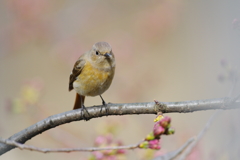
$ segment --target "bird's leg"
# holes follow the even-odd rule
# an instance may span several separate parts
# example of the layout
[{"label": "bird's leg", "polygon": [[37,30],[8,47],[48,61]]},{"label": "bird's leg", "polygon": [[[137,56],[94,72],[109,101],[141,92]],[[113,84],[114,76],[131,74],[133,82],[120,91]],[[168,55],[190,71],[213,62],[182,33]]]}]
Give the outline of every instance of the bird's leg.
[{"label": "bird's leg", "polygon": [[[89,119],[85,117],[85,114],[84,109],[90,118],[90,115],[85,106],[84,107],[84,103],[80,103],[82,104],[81,109],[81,115],[84,120],[88,121]],[[81,100],[82,102],[82,99]]]},{"label": "bird's leg", "polygon": [[102,99],[102,103],[105,107],[106,104],[104,100],[100,94],[101,101]]},{"label": "bird's leg", "polygon": [[105,107],[107,117],[108,115],[108,111],[109,111],[108,107],[105,102],[101,95],[100,94],[101,101],[102,99],[102,104],[101,108],[100,113],[102,112],[102,107]]},{"label": "bird's leg", "polygon": [[85,115],[84,109],[88,115],[89,117],[90,115],[85,106],[84,107],[84,103],[81,108],[81,116],[82,116],[84,120],[88,121],[89,120]]}]

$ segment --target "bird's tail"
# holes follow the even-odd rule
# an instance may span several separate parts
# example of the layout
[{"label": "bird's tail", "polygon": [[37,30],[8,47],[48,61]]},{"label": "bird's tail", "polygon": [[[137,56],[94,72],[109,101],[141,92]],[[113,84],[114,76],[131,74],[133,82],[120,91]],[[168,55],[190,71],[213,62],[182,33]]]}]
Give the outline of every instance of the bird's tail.
[{"label": "bird's tail", "polygon": [[79,95],[77,92],[76,95],[74,107],[73,109],[75,110],[76,109],[81,108],[84,103],[85,97],[86,96]]}]

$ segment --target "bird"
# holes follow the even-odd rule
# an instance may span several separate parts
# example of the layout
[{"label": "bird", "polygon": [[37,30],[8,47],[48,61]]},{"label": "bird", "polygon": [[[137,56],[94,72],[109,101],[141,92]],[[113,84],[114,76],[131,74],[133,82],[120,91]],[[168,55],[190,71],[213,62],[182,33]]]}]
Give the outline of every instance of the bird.
[{"label": "bird", "polygon": [[[89,114],[86,109],[84,105],[84,101],[86,96],[100,96],[103,106],[107,107],[105,102],[101,95],[109,88],[112,82],[114,76],[115,70],[115,58],[113,53],[112,48],[109,43],[105,42],[96,42],[90,50],[81,55],[75,63],[69,78],[69,91],[74,89],[76,92],[76,96],[74,105],[73,110],[81,108],[81,116],[85,117],[83,109]],[[109,113],[106,107],[106,114]],[[101,107],[100,113],[102,110],[102,105]]]}]

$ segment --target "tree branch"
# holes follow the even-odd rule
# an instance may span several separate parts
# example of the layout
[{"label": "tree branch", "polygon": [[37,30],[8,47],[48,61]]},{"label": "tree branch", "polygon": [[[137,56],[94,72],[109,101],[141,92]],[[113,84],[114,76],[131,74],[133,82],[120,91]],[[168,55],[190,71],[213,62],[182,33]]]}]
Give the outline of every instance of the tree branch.
[{"label": "tree branch", "polygon": [[[198,100],[194,101],[172,102],[153,102],[137,103],[119,104],[115,104],[107,103],[107,107],[109,110],[107,115],[119,115],[140,114],[156,114],[159,112],[166,113],[170,113],[174,112],[183,113],[206,110],[225,109],[235,109],[239,108],[240,101],[238,100],[234,102],[229,98],[218,98],[220,99]],[[50,129],[66,123],[70,123],[70,122],[83,120],[80,109],[76,110],[73,110],[51,116],[15,134],[8,139],[22,144],[26,142],[26,141],[43,132]],[[100,112],[101,106],[94,106],[92,107],[87,107],[88,113],[89,111],[90,116],[85,118],[91,119],[105,116],[105,112]],[[4,154],[14,148],[16,147],[14,146],[3,143],[0,143],[0,155]],[[87,114],[84,115],[87,116]]]}]

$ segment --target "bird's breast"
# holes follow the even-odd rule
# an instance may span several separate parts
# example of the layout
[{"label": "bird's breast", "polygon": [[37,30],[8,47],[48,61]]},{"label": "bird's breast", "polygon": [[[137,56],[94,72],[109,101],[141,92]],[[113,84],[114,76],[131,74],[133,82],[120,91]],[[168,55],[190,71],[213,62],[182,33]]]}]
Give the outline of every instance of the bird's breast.
[{"label": "bird's breast", "polygon": [[79,95],[90,96],[96,96],[101,94],[106,91],[109,87],[112,81],[114,74],[114,69],[112,70],[105,70],[101,68],[94,67],[88,62],[87,61],[81,73],[73,84],[73,86],[77,93],[81,94]]}]

